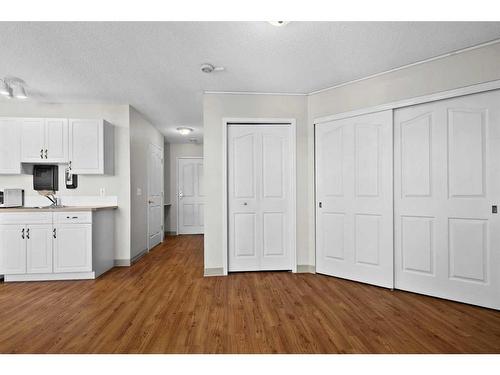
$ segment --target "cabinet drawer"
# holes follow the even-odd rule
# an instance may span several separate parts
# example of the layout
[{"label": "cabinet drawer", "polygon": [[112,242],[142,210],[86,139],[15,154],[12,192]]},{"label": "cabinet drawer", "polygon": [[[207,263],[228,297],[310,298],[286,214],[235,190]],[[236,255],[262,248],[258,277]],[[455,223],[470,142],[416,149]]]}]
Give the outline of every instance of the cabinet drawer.
[{"label": "cabinet drawer", "polygon": [[92,221],[92,213],[90,212],[57,212],[59,213],[55,213],[54,223],[91,223]]},{"label": "cabinet drawer", "polygon": [[24,213],[10,212],[12,213],[6,213],[0,214],[0,224],[21,224],[25,225],[30,224],[52,224],[52,212],[48,212]]}]

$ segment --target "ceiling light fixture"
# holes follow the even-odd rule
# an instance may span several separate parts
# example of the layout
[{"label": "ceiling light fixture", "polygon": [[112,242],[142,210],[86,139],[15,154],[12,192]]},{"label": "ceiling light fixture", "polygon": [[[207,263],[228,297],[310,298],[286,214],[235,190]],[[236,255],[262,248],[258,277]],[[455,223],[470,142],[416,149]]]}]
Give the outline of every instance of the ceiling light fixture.
[{"label": "ceiling light fixture", "polygon": [[9,98],[23,99],[27,99],[28,95],[25,88],[25,82],[18,78],[4,78],[0,80],[0,95]]},{"label": "ceiling light fixture", "polygon": [[2,79],[0,79],[0,95],[10,97],[11,95],[11,90],[7,83]]},{"label": "ceiling light fixture", "polygon": [[291,22],[289,21],[268,21],[268,23],[276,27],[280,27],[285,26],[289,23]]},{"label": "ceiling light fixture", "polygon": [[16,86],[12,87],[12,95],[14,98],[23,100],[28,98],[28,96],[25,89],[22,85],[14,85]]},{"label": "ceiling light fixture", "polygon": [[200,68],[202,72],[206,73],[210,73],[220,71],[224,71],[225,69],[223,66],[217,67],[213,65],[208,63],[203,63]]},{"label": "ceiling light fixture", "polygon": [[180,127],[176,129],[181,135],[187,135],[194,131],[193,130],[192,128],[184,127]]}]

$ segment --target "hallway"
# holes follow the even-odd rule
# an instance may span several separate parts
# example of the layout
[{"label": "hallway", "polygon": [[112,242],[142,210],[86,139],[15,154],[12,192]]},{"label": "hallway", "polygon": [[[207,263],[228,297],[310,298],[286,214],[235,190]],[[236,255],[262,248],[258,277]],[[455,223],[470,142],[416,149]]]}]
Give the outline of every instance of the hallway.
[{"label": "hallway", "polygon": [[157,247],[130,268],[115,268],[96,280],[0,284],[0,353],[462,353],[500,353],[500,312],[400,291],[394,291],[320,275],[296,274],[285,272],[239,273],[224,277],[203,278],[203,236],[189,235],[167,238],[165,243]]}]

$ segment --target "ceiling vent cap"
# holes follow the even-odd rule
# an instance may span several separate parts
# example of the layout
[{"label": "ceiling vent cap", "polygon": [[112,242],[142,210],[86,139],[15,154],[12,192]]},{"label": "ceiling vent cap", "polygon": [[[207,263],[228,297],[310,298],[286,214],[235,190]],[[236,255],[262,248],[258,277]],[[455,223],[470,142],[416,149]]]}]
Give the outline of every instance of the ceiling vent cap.
[{"label": "ceiling vent cap", "polygon": [[223,67],[217,67],[209,63],[203,63],[200,68],[203,73],[211,73],[215,71],[223,71],[226,69]]}]

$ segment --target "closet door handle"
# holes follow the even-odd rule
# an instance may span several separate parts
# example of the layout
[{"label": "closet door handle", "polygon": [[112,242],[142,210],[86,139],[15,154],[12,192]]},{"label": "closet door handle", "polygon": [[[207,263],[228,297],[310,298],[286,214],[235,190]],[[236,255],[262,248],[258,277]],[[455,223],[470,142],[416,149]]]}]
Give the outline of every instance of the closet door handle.
[{"label": "closet door handle", "polygon": [[49,150],[45,149],[45,159],[49,158],[48,157],[48,151]]},{"label": "closet door handle", "polygon": [[23,227],[22,232],[22,237],[21,235],[22,239],[25,239],[25,230]]},{"label": "closet door handle", "polygon": [[43,159],[43,149],[41,149],[40,152],[40,158]]},{"label": "closet door handle", "polygon": [[57,237],[56,228],[54,228],[53,231],[53,238],[56,239]]},{"label": "closet door handle", "polygon": [[27,239],[31,239],[30,238],[29,234],[30,230],[28,227],[26,234]]}]

